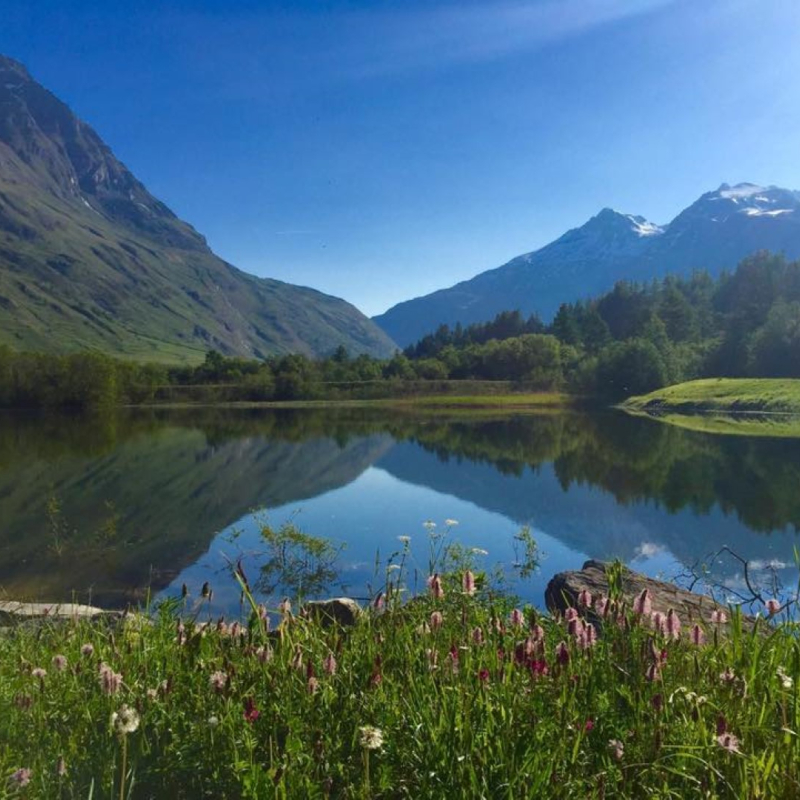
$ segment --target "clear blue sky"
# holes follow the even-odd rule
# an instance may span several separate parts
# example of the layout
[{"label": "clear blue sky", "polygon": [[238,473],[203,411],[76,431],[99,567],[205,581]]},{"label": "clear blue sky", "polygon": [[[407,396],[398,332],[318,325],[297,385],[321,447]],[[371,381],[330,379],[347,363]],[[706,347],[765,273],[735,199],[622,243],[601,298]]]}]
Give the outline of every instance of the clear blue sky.
[{"label": "clear blue sky", "polygon": [[663,223],[706,190],[743,180],[800,188],[800,2],[796,0],[531,0],[524,2],[405,0],[398,2],[145,2],[2,0],[0,51],[17,59],[93,126],[151,191],[207,236],[216,253],[248,271],[310,286],[344,297],[372,315],[401,300],[452,284],[546,243],[607,205]]}]

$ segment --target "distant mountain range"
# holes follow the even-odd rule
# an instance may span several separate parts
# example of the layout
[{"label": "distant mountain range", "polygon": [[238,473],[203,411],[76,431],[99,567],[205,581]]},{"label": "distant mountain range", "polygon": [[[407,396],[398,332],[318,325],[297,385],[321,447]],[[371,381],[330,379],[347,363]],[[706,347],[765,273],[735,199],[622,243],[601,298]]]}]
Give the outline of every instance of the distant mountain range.
[{"label": "distant mountain range", "polygon": [[541,249],[516,257],[504,265],[447,288],[398,304],[374,319],[393,340],[405,347],[443,324],[467,324],[489,320],[501,311],[518,309],[527,315],[535,312],[548,322],[562,303],[590,297],[611,289],[616,281],[624,279],[644,281],[670,273],[685,274],[701,267],[716,275],[724,268],[733,268],[743,257],[762,249],[785,253],[790,258],[800,257],[800,193],[772,186],[766,187],[743,183],[733,186],[724,184],[717,190],[704,194],[666,226],[656,225],[639,216],[625,214],[606,208],[579,228],[571,230]]},{"label": "distant mountain range", "polygon": [[0,55],[0,343],[19,349],[61,351],[95,349],[130,358],[170,361],[201,359],[208,349],[251,357],[294,351],[312,356],[326,355],[342,344],[352,353],[390,355],[396,347],[380,329],[352,305],[318,291],[244,273],[216,256],[197,232],[152,195],[115,156],[94,130],[75,116],[66,105],[32,79],[22,64]]}]

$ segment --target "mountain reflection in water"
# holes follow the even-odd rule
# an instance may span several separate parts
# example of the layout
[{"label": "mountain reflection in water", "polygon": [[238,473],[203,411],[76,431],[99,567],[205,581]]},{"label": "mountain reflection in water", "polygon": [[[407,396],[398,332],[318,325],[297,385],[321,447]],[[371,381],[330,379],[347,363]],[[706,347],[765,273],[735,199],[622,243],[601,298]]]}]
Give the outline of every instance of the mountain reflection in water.
[{"label": "mountain reflection in water", "polygon": [[[199,578],[220,561],[214,536],[233,527],[252,528],[254,508],[278,510],[280,519],[301,508],[301,521],[317,520],[343,543],[352,586],[362,594],[377,549],[386,554],[397,545],[396,537],[433,514],[431,508],[459,502],[459,536],[480,541],[493,536],[495,554],[511,558],[510,531],[527,523],[558,557],[542,567],[546,579],[554,566],[579,567],[582,556],[639,560],[649,568],[692,564],[726,543],[745,558],[791,564],[800,518],[800,448],[795,440],[706,435],[612,412],[442,417],[364,409],[244,410],[191,409],[129,412],[91,418],[7,414],[0,416],[0,592],[6,596],[53,600],[77,597],[112,606],[143,599],[148,588],[157,591]],[[477,524],[493,526],[493,531],[478,531]],[[530,599],[540,602],[538,585]]]}]

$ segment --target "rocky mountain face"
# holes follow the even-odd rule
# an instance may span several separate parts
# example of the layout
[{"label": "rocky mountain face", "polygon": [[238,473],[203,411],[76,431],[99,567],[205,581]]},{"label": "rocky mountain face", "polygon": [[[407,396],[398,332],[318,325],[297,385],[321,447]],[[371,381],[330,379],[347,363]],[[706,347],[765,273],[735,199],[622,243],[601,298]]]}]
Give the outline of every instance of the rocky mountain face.
[{"label": "rocky mountain face", "polygon": [[209,249],[204,238],[151,194],[117,158],[92,128],[75,116],[65,104],[31,78],[22,64],[0,55],[0,342],[18,349],[68,351],[91,348],[126,357],[156,360],[199,360],[210,347],[227,354],[257,357],[289,352],[323,356],[343,344],[351,353],[391,354],[396,346],[377,326],[347,302],[307,288],[248,275],[220,259]]},{"label": "rocky mountain face", "polygon": [[791,258],[800,257],[800,193],[775,187],[762,187],[745,183],[731,187],[724,183],[718,190],[706,193],[668,224],[661,227],[640,217],[617,212],[607,208],[580,227],[569,231],[539,250],[519,256],[504,265],[445,289],[397,305],[373,319],[402,347],[435,330],[441,324],[467,324],[489,320],[501,311],[519,309],[525,314],[537,313],[546,321],[552,319],[560,304],[596,295],[612,288],[615,282],[623,279],[644,281],[670,273],[683,275],[701,267],[717,275],[723,268],[733,268],[744,257],[762,248],[784,253]]}]

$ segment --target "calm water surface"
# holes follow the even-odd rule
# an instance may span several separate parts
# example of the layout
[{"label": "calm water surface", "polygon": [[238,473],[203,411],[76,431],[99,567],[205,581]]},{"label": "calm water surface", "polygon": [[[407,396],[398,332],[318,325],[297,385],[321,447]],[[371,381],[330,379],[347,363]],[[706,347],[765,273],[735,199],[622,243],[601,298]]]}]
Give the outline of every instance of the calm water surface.
[{"label": "calm water surface", "polygon": [[[398,536],[410,536],[414,563],[425,573],[430,542],[424,521],[458,520],[448,536],[454,541],[489,551],[479,562],[487,568],[502,564],[516,593],[540,606],[547,581],[556,571],[579,568],[586,558],[620,558],[649,574],[673,577],[726,544],[759,566],[774,565],[787,582],[796,574],[793,557],[800,527],[800,443],[790,440],[698,434],[616,412],[446,418],[360,410],[235,411],[196,410],[133,412],[90,419],[9,414],[0,417],[0,596],[48,601],[76,597],[112,607],[143,600],[149,591],[158,598],[179,594],[184,582],[196,598],[205,580],[214,586],[213,612],[238,612],[240,595],[226,572],[229,562],[240,558],[253,584],[259,581],[275,595],[286,590],[269,570],[271,556],[259,533],[265,521],[275,529],[290,520],[308,534],[330,538],[342,546],[334,577],[318,594],[342,591],[364,598],[382,582],[375,569],[401,547]],[[523,525],[531,527],[543,555],[539,573],[524,581],[514,579],[514,537]],[[738,563],[724,558],[712,568],[735,589],[742,581]]]}]

